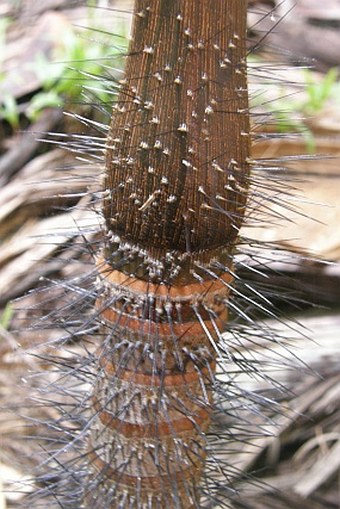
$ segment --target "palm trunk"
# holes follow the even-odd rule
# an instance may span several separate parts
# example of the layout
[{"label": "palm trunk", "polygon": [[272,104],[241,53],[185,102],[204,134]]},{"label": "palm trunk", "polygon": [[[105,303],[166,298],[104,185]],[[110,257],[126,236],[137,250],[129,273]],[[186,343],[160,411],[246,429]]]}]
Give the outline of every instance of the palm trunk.
[{"label": "palm trunk", "polygon": [[119,98],[114,107],[107,143],[104,213],[107,228],[105,246],[97,264],[101,294],[97,301],[102,340],[97,352],[98,379],[93,394],[95,413],[89,441],[90,464],[89,481],[85,502],[87,508],[184,509],[199,508],[202,499],[204,470],[209,447],[207,437],[214,405],[214,385],[219,336],[227,319],[227,305],[232,277],[233,251],[243,219],[247,199],[250,142],[245,40],[247,4],[246,0],[136,0],[132,36]]}]

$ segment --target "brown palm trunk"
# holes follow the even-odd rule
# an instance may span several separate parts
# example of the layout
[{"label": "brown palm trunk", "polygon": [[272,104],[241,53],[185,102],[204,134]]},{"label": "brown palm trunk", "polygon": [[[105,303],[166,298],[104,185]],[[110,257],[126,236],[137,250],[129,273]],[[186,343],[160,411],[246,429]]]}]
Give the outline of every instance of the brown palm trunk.
[{"label": "brown palm trunk", "polygon": [[227,317],[227,304],[232,277],[233,251],[243,219],[247,199],[250,139],[246,63],[246,0],[136,0],[132,38],[118,101],[114,106],[107,144],[104,213],[107,229],[105,248],[97,261],[98,277],[101,293],[97,301],[102,340],[97,352],[97,383],[92,395],[95,412],[89,440],[89,488],[84,500],[86,508],[183,509],[199,508],[202,500],[204,468],[209,449],[207,438],[214,402],[213,393],[219,338]]}]

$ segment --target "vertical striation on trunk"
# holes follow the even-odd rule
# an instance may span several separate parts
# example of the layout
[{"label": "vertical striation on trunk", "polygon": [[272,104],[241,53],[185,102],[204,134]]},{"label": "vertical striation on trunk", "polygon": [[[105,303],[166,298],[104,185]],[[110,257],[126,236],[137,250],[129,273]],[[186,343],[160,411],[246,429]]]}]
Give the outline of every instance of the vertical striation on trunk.
[{"label": "vertical striation on trunk", "polygon": [[123,242],[132,244],[158,258],[168,251],[189,255],[216,248],[232,247],[241,224],[246,200],[249,147],[249,118],[246,67],[246,0],[202,0],[196,1],[138,0],[136,4],[132,40],[126,66],[126,74],[118,101],[114,108],[107,144],[106,173],[105,188],[107,192],[104,211],[108,230],[119,236]]}]

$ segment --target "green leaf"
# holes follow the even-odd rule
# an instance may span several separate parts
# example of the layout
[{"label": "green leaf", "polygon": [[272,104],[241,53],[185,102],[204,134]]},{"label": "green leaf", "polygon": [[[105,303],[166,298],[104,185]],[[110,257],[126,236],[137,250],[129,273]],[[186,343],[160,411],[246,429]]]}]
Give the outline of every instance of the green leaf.
[{"label": "green leaf", "polygon": [[56,107],[61,107],[63,104],[63,100],[57,92],[53,90],[46,92],[42,92],[35,95],[32,99],[27,109],[26,113],[28,117],[31,121],[36,121],[43,109],[47,108]]},{"label": "green leaf", "polygon": [[2,313],[0,317],[0,325],[3,329],[8,330],[11,321],[13,316],[13,309],[10,303],[8,303]]},{"label": "green leaf", "polygon": [[10,95],[5,95],[2,100],[2,104],[0,107],[0,118],[7,121],[15,131],[19,126],[19,111],[17,103],[14,97]]}]

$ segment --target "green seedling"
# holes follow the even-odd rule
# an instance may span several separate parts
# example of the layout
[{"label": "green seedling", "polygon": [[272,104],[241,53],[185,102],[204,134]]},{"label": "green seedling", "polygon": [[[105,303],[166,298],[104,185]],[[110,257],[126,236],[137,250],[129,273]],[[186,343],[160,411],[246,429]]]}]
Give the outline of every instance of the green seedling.
[{"label": "green seedling", "polygon": [[[96,28],[92,30],[72,28],[66,31],[60,45],[56,50],[52,62],[41,52],[29,66],[42,85],[42,90],[33,96],[24,112],[31,121],[36,121],[43,110],[48,107],[60,107],[65,109],[69,103],[84,103],[84,92],[89,91],[96,99],[96,103],[104,104],[112,102],[112,81],[118,73],[111,68],[119,69],[123,67],[123,55],[126,51],[127,41],[127,26],[124,22],[119,27],[116,37],[102,30],[98,22]],[[0,102],[0,119],[7,121],[15,131],[20,126],[19,109],[15,98],[8,93]],[[1,49],[5,44],[7,26],[11,22],[7,17],[0,21],[0,81],[1,79]],[[88,4],[91,26],[94,26],[96,13],[89,0]],[[106,81],[105,75],[109,75]]]},{"label": "green seedling", "polygon": [[27,108],[26,113],[27,117],[33,122],[38,119],[40,114],[44,109],[49,108],[54,108],[61,107],[64,102],[62,98],[54,90],[50,90],[50,91],[38,93],[32,98]]},{"label": "green seedling", "polygon": [[331,68],[320,82],[316,81],[311,71],[306,71],[306,89],[307,99],[303,107],[304,111],[309,114],[314,114],[320,112],[324,108],[325,104],[330,98],[332,96],[335,89],[337,80],[339,76],[339,72],[337,68]]},{"label": "green seedling", "polygon": [[110,47],[105,44],[105,32],[93,31],[97,39],[93,40],[93,33],[89,31],[78,31],[70,29],[64,36],[63,43],[54,56],[54,62],[48,61],[43,55],[39,55],[34,62],[33,70],[40,80],[44,89],[33,97],[27,110],[27,114],[31,120],[35,120],[44,107],[57,106],[63,107],[70,102],[82,102],[82,97],[84,90],[91,90],[100,103],[110,102],[110,89],[112,80],[108,79],[106,84],[103,78],[106,68],[112,66],[113,60],[116,68],[123,68],[122,53],[126,49],[124,45],[126,40],[126,27],[122,25],[121,29],[122,35],[116,35],[116,45],[112,43],[112,34],[110,34]]},{"label": "green seedling", "polygon": [[19,118],[20,117],[19,110],[17,103],[14,97],[10,95],[5,95],[2,100],[2,104],[0,106],[0,118],[8,122],[13,130],[18,130],[20,121]]}]

